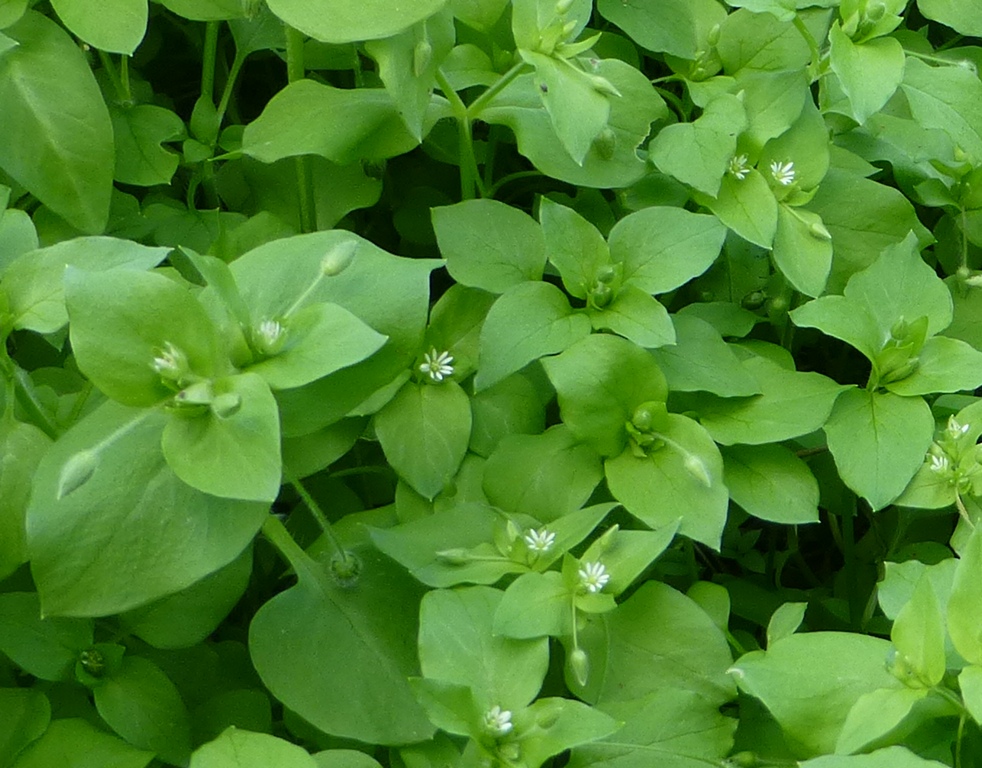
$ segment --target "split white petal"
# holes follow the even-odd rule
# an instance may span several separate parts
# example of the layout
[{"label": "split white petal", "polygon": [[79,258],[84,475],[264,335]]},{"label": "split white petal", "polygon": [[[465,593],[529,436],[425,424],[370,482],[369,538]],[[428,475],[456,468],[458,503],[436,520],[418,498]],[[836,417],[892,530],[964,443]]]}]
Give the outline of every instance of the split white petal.
[{"label": "split white petal", "polygon": [[537,530],[528,530],[524,536],[524,540],[530,550],[540,554],[544,553],[551,549],[556,539],[556,534],[545,528]]},{"label": "split white petal", "polygon": [[743,181],[749,173],[748,158],[746,154],[741,154],[731,158],[729,162],[728,172],[738,180]]},{"label": "split white petal", "polygon": [[454,368],[452,364],[454,359],[447,350],[437,353],[437,351],[434,347],[429,352],[424,355],[424,361],[419,367],[420,372],[429,375],[432,380],[438,382],[442,382],[444,378],[453,374]]},{"label": "split white petal", "polygon": [[484,718],[484,724],[488,732],[495,736],[502,736],[510,732],[514,726],[511,721],[512,713],[508,710],[502,710],[500,706],[496,705],[485,713]]},{"label": "split white petal", "polygon": [[774,161],[770,163],[769,168],[774,179],[783,186],[787,186],[793,183],[795,179],[794,161],[789,161],[785,163],[778,161]]}]

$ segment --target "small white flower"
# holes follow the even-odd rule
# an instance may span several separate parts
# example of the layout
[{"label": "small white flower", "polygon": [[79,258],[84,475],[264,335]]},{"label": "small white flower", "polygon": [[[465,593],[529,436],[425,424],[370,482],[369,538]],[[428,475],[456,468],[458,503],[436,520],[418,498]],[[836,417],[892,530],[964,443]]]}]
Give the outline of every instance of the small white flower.
[{"label": "small white flower", "polygon": [[609,582],[610,577],[603,564],[599,562],[593,563],[584,563],[578,572],[581,587],[592,593],[596,593],[602,590],[605,585]]},{"label": "small white flower", "polygon": [[772,175],[775,180],[783,186],[787,186],[793,183],[795,179],[794,163],[791,161],[784,163],[777,161],[772,161],[769,166]]},{"label": "small white flower", "polygon": [[454,359],[447,350],[438,353],[434,347],[429,352],[424,355],[424,361],[419,367],[420,372],[429,375],[431,379],[437,382],[441,382],[444,378],[453,374],[454,370],[452,363]]},{"label": "small white flower", "polygon": [[947,430],[948,434],[953,438],[957,438],[966,434],[970,428],[970,424],[960,424],[954,416],[950,416],[948,421]]},{"label": "small white flower", "polygon": [[743,181],[749,173],[748,158],[746,154],[740,154],[731,158],[729,162],[728,172],[738,180]]},{"label": "small white flower", "polygon": [[942,455],[942,456],[931,454],[931,465],[930,470],[938,474],[946,473],[950,469],[950,464],[947,456]]},{"label": "small white flower", "polygon": [[511,720],[512,713],[508,710],[502,710],[497,704],[484,714],[484,724],[487,731],[495,736],[501,736],[505,735],[511,731],[513,727]]},{"label": "small white flower", "polygon": [[547,552],[553,545],[557,535],[544,527],[536,531],[531,529],[525,533],[524,539],[530,551],[540,554]]},{"label": "small white flower", "polygon": [[163,378],[176,381],[188,374],[188,361],[184,353],[172,343],[168,341],[152,360],[150,364],[151,368]]},{"label": "small white flower", "polygon": [[272,355],[279,351],[282,345],[287,330],[278,322],[274,320],[266,319],[258,324],[254,330],[254,345],[257,351],[264,355]]}]

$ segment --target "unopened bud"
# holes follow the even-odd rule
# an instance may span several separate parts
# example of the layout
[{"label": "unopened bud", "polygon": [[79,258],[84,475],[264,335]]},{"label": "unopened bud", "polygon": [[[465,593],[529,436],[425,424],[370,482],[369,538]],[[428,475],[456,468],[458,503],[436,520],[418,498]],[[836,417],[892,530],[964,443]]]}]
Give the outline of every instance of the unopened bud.
[{"label": "unopened bud", "polygon": [[620,97],[621,95],[620,91],[606,78],[600,75],[587,75],[588,79],[595,90],[606,95]]},{"label": "unopened bud", "polygon": [[579,685],[584,686],[587,682],[589,674],[589,659],[585,651],[580,648],[576,648],[570,653],[568,661],[570,669]]},{"label": "unopened bud", "polygon": [[563,25],[561,33],[561,39],[568,39],[572,34],[576,28],[577,24],[576,20],[570,20]]},{"label": "unopened bud", "polygon": [[467,550],[459,548],[437,551],[434,556],[441,562],[450,565],[464,565],[471,561],[472,558]]},{"label": "unopened bud", "polygon": [[348,240],[336,246],[326,253],[321,262],[321,270],[324,275],[330,277],[338,275],[346,269],[352,262],[356,253],[358,246],[355,241]]},{"label": "unopened bud", "polygon": [[816,238],[827,242],[832,240],[832,236],[822,221],[814,221],[809,226],[809,231],[812,236]]},{"label": "unopened bud", "polygon": [[712,479],[706,466],[702,459],[693,453],[688,453],[684,460],[684,468],[691,476],[707,488],[712,488]]},{"label": "unopened bud", "polygon": [[424,39],[416,43],[413,53],[413,67],[414,73],[417,78],[422,77],[432,60],[433,47],[429,41]]},{"label": "unopened bud", "polygon": [[721,29],[719,24],[715,24],[710,30],[707,36],[707,41],[710,45],[715,47],[719,43]]},{"label": "unopened bud", "polygon": [[615,154],[617,142],[617,137],[612,128],[607,125],[593,141],[592,146],[603,160],[610,160]]},{"label": "unopened bud", "polygon": [[97,452],[89,449],[85,449],[74,454],[66,461],[61,470],[56,497],[58,501],[76,490],[90,480],[98,466],[99,456]]},{"label": "unopened bud", "polygon": [[603,283],[598,282],[590,292],[589,298],[592,305],[598,309],[602,309],[609,305],[613,297],[613,293],[610,287]]},{"label": "unopened bud", "polygon": [[876,1],[869,4],[867,7],[865,15],[869,21],[876,22],[883,18],[886,13],[886,8],[883,2]]},{"label": "unopened bud", "polygon": [[574,3],[574,0],[557,0],[555,7],[555,11],[557,15],[562,16],[569,12],[572,7]]}]

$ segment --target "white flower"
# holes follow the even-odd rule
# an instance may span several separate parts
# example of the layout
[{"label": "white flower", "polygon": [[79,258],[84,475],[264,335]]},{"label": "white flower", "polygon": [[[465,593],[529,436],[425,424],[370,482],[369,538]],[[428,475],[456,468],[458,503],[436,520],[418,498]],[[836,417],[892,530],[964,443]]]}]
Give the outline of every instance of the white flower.
[{"label": "white flower", "polygon": [[593,563],[584,563],[578,572],[581,587],[592,593],[596,593],[602,590],[605,585],[609,582],[610,577],[603,564],[599,562]]},{"label": "white flower", "polygon": [[257,350],[260,354],[267,355],[272,355],[279,351],[282,346],[286,331],[280,323],[274,320],[266,319],[261,322],[254,330],[254,343]]},{"label": "white flower", "polygon": [[546,552],[554,545],[556,534],[545,528],[542,528],[536,531],[531,529],[525,533],[524,539],[529,549],[533,552],[541,554]]},{"label": "white flower", "polygon": [[791,161],[784,163],[777,161],[772,161],[769,166],[772,175],[775,180],[783,186],[787,186],[793,183],[795,179],[794,163]]},{"label": "white flower", "polygon": [[176,381],[185,376],[189,370],[188,360],[183,352],[173,344],[168,341],[152,360],[150,364],[151,368],[163,378]]},{"label": "white flower", "polygon": [[508,710],[502,710],[497,704],[484,714],[484,725],[487,731],[495,736],[502,736],[510,732],[513,727],[511,720],[512,713]]},{"label": "white flower", "polygon": [[970,428],[970,423],[962,424],[958,422],[954,416],[950,416],[948,421],[947,430],[948,434],[953,438],[957,438],[966,434]]},{"label": "white flower", "polygon": [[738,180],[744,180],[749,173],[748,158],[746,154],[741,154],[731,158],[729,162],[728,172]]},{"label": "white flower", "polygon": [[419,367],[420,372],[427,374],[433,380],[440,383],[444,378],[453,374],[454,370],[452,364],[454,359],[447,350],[438,353],[434,347],[429,352],[424,355],[424,361]]},{"label": "white flower", "polygon": [[949,470],[950,466],[947,456],[931,455],[931,471],[940,474],[947,472]]}]

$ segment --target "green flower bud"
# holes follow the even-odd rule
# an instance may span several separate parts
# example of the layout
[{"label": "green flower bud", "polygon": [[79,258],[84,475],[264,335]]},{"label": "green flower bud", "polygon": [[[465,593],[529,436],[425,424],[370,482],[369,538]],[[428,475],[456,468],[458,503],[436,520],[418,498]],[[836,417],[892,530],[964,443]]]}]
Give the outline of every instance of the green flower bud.
[{"label": "green flower bud", "polygon": [[741,301],[741,306],[746,309],[751,310],[759,309],[764,303],[766,299],[766,295],[763,291],[757,290],[745,295]]},{"label": "green flower bud", "polygon": [[612,159],[615,153],[617,144],[617,137],[612,128],[608,126],[601,131],[593,141],[592,145],[601,159],[606,160]]},{"label": "green flower bud", "polygon": [[761,765],[755,753],[748,751],[741,751],[728,758],[726,762],[728,768],[756,768]]},{"label": "green flower bud", "polygon": [[865,14],[866,19],[874,23],[877,22],[885,16],[886,12],[886,7],[883,2],[877,0],[868,5]]},{"label": "green flower bud", "polygon": [[610,96],[620,97],[621,93],[608,79],[600,75],[585,75],[595,90],[603,94]]},{"label": "green flower bud", "polygon": [[587,682],[589,674],[589,659],[585,651],[580,648],[576,648],[570,653],[568,661],[570,669],[579,685],[585,686]]},{"label": "green flower bud", "polygon": [[321,262],[321,270],[324,275],[330,277],[338,275],[346,269],[352,262],[356,253],[358,246],[356,242],[351,239],[339,244],[325,254]]},{"label": "green flower bud", "polygon": [[555,11],[558,16],[563,16],[570,11],[573,5],[574,0],[557,0],[555,7]]},{"label": "green flower bud", "polygon": [[93,450],[85,449],[74,454],[65,462],[60,473],[56,498],[60,500],[79,488],[91,479],[99,464],[99,454]]},{"label": "green flower bud", "polygon": [[161,378],[166,384],[179,384],[190,375],[190,366],[187,357],[183,351],[169,341],[166,341],[163,347],[155,351],[155,355],[149,365]]},{"label": "green flower bud", "polygon": [[684,467],[686,471],[706,488],[712,488],[712,480],[708,468],[701,458],[692,453],[688,453],[685,457],[684,462]]},{"label": "green flower bud", "polygon": [[106,662],[101,652],[98,649],[92,648],[81,652],[79,656],[79,663],[85,672],[94,677],[99,678],[103,676],[106,670]]},{"label": "green flower bud", "polygon": [[228,392],[219,395],[214,398],[210,404],[211,410],[218,418],[223,419],[229,418],[236,414],[240,409],[242,404],[242,398],[238,393],[232,392]]},{"label": "green flower bud", "polygon": [[472,558],[470,554],[466,549],[459,548],[437,551],[434,556],[441,562],[445,564],[459,566],[471,562]]},{"label": "green flower bud", "polygon": [[599,283],[610,284],[616,276],[616,270],[611,265],[605,265],[598,270],[596,278]]},{"label": "green flower bud", "polygon": [[598,282],[590,292],[589,299],[591,305],[598,309],[602,309],[610,304],[613,298],[613,292],[608,285]]},{"label": "green flower bud", "polygon": [[413,55],[413,68],[414,74],[417,78],[422,77],[432,60],[433,47],[429,41],[424,39],[417,42],[414,48]]},{"label": "green flower bud", "polygon": [[707,36],[707,41],[710,45],[714,47],[718,44],[720,36],[721,29],[719,24],[715,24],[710,30]]},{"label": "green flower bud", "polygon": [[817,239],[828,242],[832,240],[831,234],[821,221],[814,221],[809,226],[809,233]]}]

